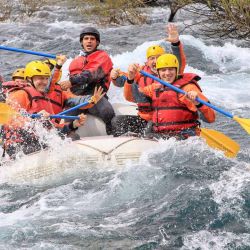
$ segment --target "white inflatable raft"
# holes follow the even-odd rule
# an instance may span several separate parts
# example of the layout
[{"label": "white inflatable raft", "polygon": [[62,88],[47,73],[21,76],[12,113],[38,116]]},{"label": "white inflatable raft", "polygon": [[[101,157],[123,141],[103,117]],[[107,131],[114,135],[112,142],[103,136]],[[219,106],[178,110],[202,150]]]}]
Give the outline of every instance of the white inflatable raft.
[{"label": "white inflatable raft", "polygon": [[[58,172],[60,175],[72,172],[82,171],[90,167],[121,167],[129,162],[138,163],[142,153],[147,151],[153,148],[157,145],[157,141],[137,138],[138,137],[115,137],[106,135],[104,123],[99,119],[89,115],[86,124],[76,132],[81,136],[81,139],[70,143],[69,148],[62,151],[47,150],[31,154],[11,163],[0,168],[0,180],[13,183],[28,182],[33,182],[42,178],[58,177]],[[136,107],[123,104],[113,104],[114,108],[117,115],[124,114],[137,115]]]}]

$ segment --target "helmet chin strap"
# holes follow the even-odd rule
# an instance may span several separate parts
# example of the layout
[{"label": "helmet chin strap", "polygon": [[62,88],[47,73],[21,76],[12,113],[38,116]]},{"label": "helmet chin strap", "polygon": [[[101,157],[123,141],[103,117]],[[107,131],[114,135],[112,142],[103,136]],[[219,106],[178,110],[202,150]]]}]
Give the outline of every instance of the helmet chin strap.
[{"label": "helmet chin strap", "polygon": [[33,82],[32,78],[27,78],[27,82],[29,83],[34,87],[35,87]]},{"label": "helmet chin strap", "polygon": [[158,70],[155,68],[151,68],[152,72],[156,74],[158,74]]}]

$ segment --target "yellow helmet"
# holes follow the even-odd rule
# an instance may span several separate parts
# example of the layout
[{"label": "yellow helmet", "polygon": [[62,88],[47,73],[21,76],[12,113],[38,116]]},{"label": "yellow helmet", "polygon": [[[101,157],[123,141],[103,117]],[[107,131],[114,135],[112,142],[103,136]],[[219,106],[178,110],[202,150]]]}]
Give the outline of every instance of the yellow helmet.
[{"label": "yellow helmet", "polygon": [[153,45],[153,46],[148,47],[146,54],[147,58],[152,57],[150,56],[155,56],[164,54],[165,52],[164,48],[160,47],[162,46],[157,45]]},{"label": "yellow helmet", "polygon": [[26,80],[28,76],[29,77],[32,78],[34,76],[45,76],[49,77],[51,76],[51,72],[49,66],[45,63],[41,61],[33,61],[29,63],[28,63],[25,68],[25,72],[24,76]]},{"label": "yellow helmet", "polygon": [[24,79],[24,74],[25,68],[19,68],[15,70],[12,75],[12,80],[14,81],[15,78],[19,78]]},{"label": "yellow helmet", "polygon": [[158,58],[156,62],[156,69],[158,70],[162,68],[171,67],[176,68],[177,70],[177,75],[179,71],[179,64],[178,60],[176,56],[172,54],[164,54],[159,57]]}]

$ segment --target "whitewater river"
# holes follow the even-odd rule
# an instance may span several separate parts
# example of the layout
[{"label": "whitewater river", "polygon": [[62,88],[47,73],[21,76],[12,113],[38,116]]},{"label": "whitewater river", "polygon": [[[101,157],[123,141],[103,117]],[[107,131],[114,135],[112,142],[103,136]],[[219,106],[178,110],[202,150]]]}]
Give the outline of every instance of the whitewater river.
[{"label": "whitewater river", "polygon": [[[203,124],[203,126],[215,129],[229,136],[241,145],[241,149],[236,159],[225,158],[223,154],[208,147],[201,141],[195,138],[182,142],[172,140],[161,142],[160,147],[143,155],[139,164],[128,164],[122,169],[115,166],[90,168],[81,164],[82,160],[67,143],[61,143],[58,138],[50,136],[50,140],[59,155],[50,158],[57,164],[59,159],[65,164],[77,164],[85,169],[71,178],[64,176],[57,177],[57,183],[45,182],[31,185],[6,183],[4,179],[0,180],[0,249],[141,249],[232,249],[242,250],[250,249],[250,194],[249,190],[250,178],[250,155],[249,136],[243,128],[231,119],[218,114],[216,122],[211,125]],[[250,49],[245,45],[231,41],[214,41],[195,37],[187,33],[182,33],[181,37],[187,57],[186,72],[195,72],[202,77],[200,84],[204,92],[211,102],[221,108],[241,117],[250,118]],[[8,22],[0,24],[0,41],[2,45],[54,54],[65,53],[70,59],[80,52],[78,36],[81,28],[89,23],[74,14],[72,9],[46,8],[31,19],[21,22]],[[158,23],[164,10],[157,9],[153,12],[154,22],[149,25],[115,28],[101,28],[101,36],[102,48],[107,50],[111,55],[115,66],[125,71],[130,62],[144,63],[145,59],[145,50],[149,45],[160,42],[164,35],[164,21]],[[12,70],[40,57],[0,50],[0,73],[9,81]],[[111,102],[124,102],[121,89],[112,86],[109,94]],[[19,161],[19,167],[36,163]],[[74,156],[74,161],[66,161],[69,154]],[[64,68],[64,78],[67,78],[67,62]]]}]

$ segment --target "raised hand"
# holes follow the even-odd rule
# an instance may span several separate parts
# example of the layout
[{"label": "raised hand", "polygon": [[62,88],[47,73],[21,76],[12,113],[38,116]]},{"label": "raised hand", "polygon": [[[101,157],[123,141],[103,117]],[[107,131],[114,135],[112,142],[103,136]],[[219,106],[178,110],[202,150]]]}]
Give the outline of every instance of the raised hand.
[{"label": "raised hand", "polygon": [[167,36],[166,40],[172,43],[176,43],[179,42],[179,35],[178,30],[176,25],[172,23],[169,23],[166,28],[166,33],[168,34],[168,38]]},{"label": "raised hand", "polygon": [[137,64],[133,63],[135,64],[130,64],[128,68],[128,78],[129,80],[133,80],[135,78],[137,71],[141,70],[140,69],[140,68],[139,64]]},{"label": "raised hand", "polygon": [[67,59],[65,55],[57,55],[56,58],[57,63],[60,67],[61,66],[65,63]]},{"label": "raised hand", "polygon": [[93,96],[91,98],[91,102],[93,102],[95,104],[107,93],[103,92],[103,88],[100,86],[101,87],[96,88],[98,87],[95,87]]}]

